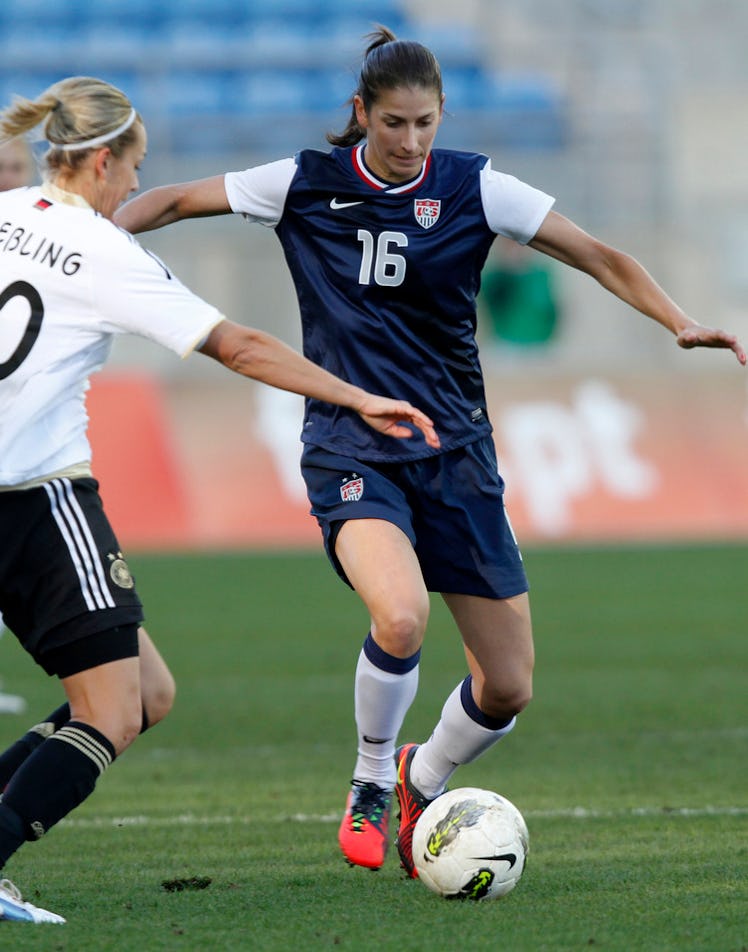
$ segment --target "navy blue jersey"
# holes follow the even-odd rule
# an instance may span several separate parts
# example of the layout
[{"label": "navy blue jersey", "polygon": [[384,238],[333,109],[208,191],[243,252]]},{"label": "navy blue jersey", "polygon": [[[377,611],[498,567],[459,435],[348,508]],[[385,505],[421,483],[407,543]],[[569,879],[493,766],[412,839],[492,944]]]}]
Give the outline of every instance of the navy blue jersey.
[{"label": "navy blue jersey", "polygon": [[[416,179],[396,186],[378,180],[363,163],[363,146],[321,152],[307,149],[292,159],[225,177],[232,209],[276,227],[296,289],[301,310],[304,354],[331,372],[369,391],[410,401],[433,418],[445,452],[481,438],[491,432],[476,341],[476,297],[485,258],[497,232],[524,241],[531,240],[553,201],[548,196],[508,176],[491,171],[486,155],[434,149]],[[416,459],[434,454],[418,432],[411,440],[399,441],[372,431],[354,411],[308,399],[302,440],[362,460],[390,461]]]}]

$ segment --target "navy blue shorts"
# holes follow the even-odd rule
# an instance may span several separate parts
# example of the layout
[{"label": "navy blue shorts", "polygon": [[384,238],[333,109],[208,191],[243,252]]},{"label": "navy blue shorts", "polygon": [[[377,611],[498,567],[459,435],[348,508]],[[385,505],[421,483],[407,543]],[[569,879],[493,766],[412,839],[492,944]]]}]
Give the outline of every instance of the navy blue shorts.
[{"label": "navy blue shorts", "polygon": [[312,444],[305,445],[300,464],[314,515],[322,529],[326,552],[338,575],[350,585],[334,553],[338,530],[348,519],[373,518],[389,521],[401,529],[413,544],[428,591],[497,598],[511,597],[527,591],[528,585],[519,548],[504,509],[503,497],[504,483],[498,472],[493,438],[488,437],[452,451],[415,461],[389,464],[361,461],[337,455]]},{"label": "navy blue shorts", "polygon": [[[80,669],[137,654],[137,626],[144,617],[133,579],[103,509],[95,479],[56,478],[34,489],[0,492],[0,609],[8,626],[35,660],[50,674],[71,673],[70,665]],[[80,655],[83,648],[90,664]]]}]

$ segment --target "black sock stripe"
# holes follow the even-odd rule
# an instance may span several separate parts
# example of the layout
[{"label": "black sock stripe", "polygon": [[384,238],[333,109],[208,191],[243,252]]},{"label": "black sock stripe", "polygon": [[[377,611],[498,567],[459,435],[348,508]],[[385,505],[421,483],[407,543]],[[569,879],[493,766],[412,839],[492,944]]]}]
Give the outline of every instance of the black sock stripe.
[{"label": "black sock stripe", "polygon": [[66,725],[50,737],[49,741],[58,740],[69,744],[85,755],[97,766],[101,775],[113,761],[113,755],[110,750],[84,730],[70,725]]}]

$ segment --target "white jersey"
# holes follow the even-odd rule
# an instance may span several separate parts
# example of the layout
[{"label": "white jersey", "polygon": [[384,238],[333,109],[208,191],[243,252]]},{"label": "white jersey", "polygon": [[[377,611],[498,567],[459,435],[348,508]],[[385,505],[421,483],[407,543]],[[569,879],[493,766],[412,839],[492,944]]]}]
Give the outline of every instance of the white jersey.
[{"label": "white jersey", "polygon": [[82,198],[47,184],[0,193],[0,487],[18,487],[90,461],[85,400],[89,376],[105,364],[115,334],[131,333],[146,337],[186,357],[224,316],[181,284],[155,256],[145,250],[133,237],[93,210]]}]

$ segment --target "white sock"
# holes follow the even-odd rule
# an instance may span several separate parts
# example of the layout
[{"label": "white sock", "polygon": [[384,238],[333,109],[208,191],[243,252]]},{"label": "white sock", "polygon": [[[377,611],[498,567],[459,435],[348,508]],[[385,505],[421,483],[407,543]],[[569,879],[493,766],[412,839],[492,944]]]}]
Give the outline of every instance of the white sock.
[{"label": "white sock", "polygon": [[420,651],[408,659],[399,659],[389,655],[380,648],[369,634],[359,657],[355,677],[355,714],[358,736],[358,757],[353,775],[355,779],[373,782],[385,789],[393,789],[396,781],[396,766],[394,760],[395,743],[406,714],[416,695],[418,684],[418,663]]},{"label": "white sock", "polygon": [[[442,793],[449,779],[459,765],[470,763],[491,747],[514,727],[517,718],[512,718],[509,723],[498,729],[492,729],[477,722],[467,711],[463,702],[464,681],[448,696],[441,713],[441,717],[428,741],[417,748],[411,763],[410,777],[413,784],[426,798],[431,799]],[[472,707],[480,714],[473,700]]]}]

